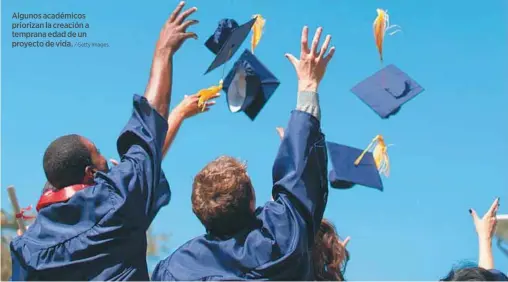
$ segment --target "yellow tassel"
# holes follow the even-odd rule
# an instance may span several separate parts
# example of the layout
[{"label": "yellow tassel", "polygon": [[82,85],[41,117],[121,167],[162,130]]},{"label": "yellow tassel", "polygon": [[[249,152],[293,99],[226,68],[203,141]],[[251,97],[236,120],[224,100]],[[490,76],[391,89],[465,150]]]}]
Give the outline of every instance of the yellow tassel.
[{"label": "yellow tassel", "polygon": [[373,157],[377,168],[379,172],[384,174],[388,178],[390,171],[390,165],[389,158],[387,152],[387,147],[384,140],[383,136],[377,135],[371,142],[358,158],[354,161],[355,166],[358,166],[361,161],[366,153],[369,152],[372,147],[374,147],[373,152]]},{"label": "yellow tassel", "polygon": [[200,90],[197,94],[199,96],[198,105],[201,109],[201,111],[204,111],[206,107],[206,101],[207,101],[215,96],[222,90],[223,86],[223,80],[221,79],[218,86],[212,86],[208,88]]},{"label": "yellow tassel", "polygon": [[252,28],[253,33],[251,43],[251,48],[253,54],[254,50],[257,46],[261,38],[263,29],[265,24],[265,20],[260,14],[257,14],[252,17],[257,19],[256,20]]}]

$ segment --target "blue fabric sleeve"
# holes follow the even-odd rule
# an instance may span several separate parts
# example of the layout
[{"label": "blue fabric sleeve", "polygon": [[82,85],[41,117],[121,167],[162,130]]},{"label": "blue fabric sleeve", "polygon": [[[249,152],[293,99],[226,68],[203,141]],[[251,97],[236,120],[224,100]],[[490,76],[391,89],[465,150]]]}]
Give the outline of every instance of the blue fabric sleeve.
[{"label": "blue fabric sleeve", "polygon": [[169,186],[161,167],[162,159],[162,149],[168,128],[167,121],[156,110],[151,107],[145,97],[134,95],[134,107],[132,115],[117,141],[117,148],[121,158],[121,162],[106,174],[98,174],[98,178],[110,183],[113,193],[119,196],[120,204],[114,204],[119,208],[118,215],[128,219],[129,224],[142,225],[145,229],[149,226],[160,209],[168,204],[171,196]]},{"label": "blue fabric sleeve", "polygon": [[497,282],[498,281],[508,281],[508,276],[503,273],[500,271],[495,269],[492,269],[488,271],[491,272],[495,277]]},{"label": "blue fabric sleeve", "polygon": [[285,195],[291,205],[304,220],[306,224],[305,227],[308,233],[310,242],[313,242],[314,235],[320,225],[323,215],[327,200],[328,193],[327,172],[327,151],[325,142],[325,138],[320,129],[320,121],[315,117],[308,113],[296,110],[292,114],[273,166],[273,178],[274,184],[272,192],[274,201],[286,204],[288,201],[278,201],[279,195]]},{"label": "blue fabric sleeve", "polygon": [[10,281],[26,281],[28,280],[27,273],[26,269],[20,264],[20,262],[17,257],[15,252],[12,251],[12,241],[11,243],[11,251],[12,269]]}]

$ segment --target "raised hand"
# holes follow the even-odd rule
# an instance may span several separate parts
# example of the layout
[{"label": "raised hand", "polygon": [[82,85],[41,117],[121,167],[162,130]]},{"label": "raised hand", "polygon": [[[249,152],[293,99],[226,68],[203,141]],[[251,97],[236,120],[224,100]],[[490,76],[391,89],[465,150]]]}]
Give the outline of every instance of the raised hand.
[{"label": "raised hand", "polygon": [[190,95],[185,95],[183,100],[180,103],[174,110],[181,114],[184,118],[188,118],[196,115],[199,113],[208,111],[210,107],[214,105],[217,102],[209,100],[214,99],[220,96],[220,93],[213,96],[206,102],[205,107],[203,110],[199,105],[198,100],[199,102],[199,96],[198,94]]},{"label": "raised hand", "polygon": [[331,47],[329,52],[326,54],[331,40],[331,36],[327,35],[323,44],[319,50],[318,49],[322,29],[320,26],[316,31],[310,50],[308,46],[308,27],[305,26],[302,31],[301,42],[301,48],[300,59],[295,58],[292,54],[285,54],[285,55],[295,68],[298,78],[298,92],[307,91],[316,92],[320,82],[322,79],[326,70],[327,65],[332,58],[335,51],[335,47]]},{"label": "raised hand", "polygon": [[496,198],[490,208],[485,215],[481,218],[479,218],[475,210],[471,209],[469,211],[473,219],[474,224],[478,235],[479,251],[478,266],[488,270],[494,269],[494,261],[492,249],[492,239],[495,229],[497,221],[496,216],[499,204],[499,198]]},{"label": "raised hand", "polygon": [[178,5],[172,13],[166,22],[161,31],[159,37],[156,47],[157,52],[160,52],[164,54],[171,56],[180,48],[184,41],[190,38],[198,39],[196,34],[192,32],[187,32],[187,28],[192,25],[199,22],[196,20],[186,20],[186,18],[197,10],[197,8],[193,7],[187,10],[180,14],[185,4],[184,0],[178,4]]},{"label": "raised hand", "polygon": [[492,239],[497,221],[496,219],[496,215],[499,205],[499,198],[496,198],[490,208],[485,215],[480,219],[474,209],[470,209],[470,213],[472,216],[473,220],[479,239],[485,239],[490,240]]}]

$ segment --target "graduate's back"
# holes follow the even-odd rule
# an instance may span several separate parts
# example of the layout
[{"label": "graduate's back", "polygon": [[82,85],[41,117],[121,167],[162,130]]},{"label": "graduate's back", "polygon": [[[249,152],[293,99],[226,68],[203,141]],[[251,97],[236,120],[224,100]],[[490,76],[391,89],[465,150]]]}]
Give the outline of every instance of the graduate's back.
[{"label": "graduate's back", "polygon": [[[286,56],[295,68],[299,79],[296,109],[292,113],[272,169],[273,186],[272,195],[274,199],[255,211],[255,192],[245,165],[231,157],[220,157],[206,165],[194,178],[192,193],[192,209],[206,229],[207,233],[188,242],[156,266],[151,279],[160,281],[175,280],[314,280],[314,273],[311,250],[314,244],[314,239],[321,222],[328,198],[327,155],[325,137],[321,130],[321,113],[317,89],[326,69],[326,65],[333,55],[333,48],[325,57],[331,37],[327,36],[320,52],[316,52],[322,29],[317,29],[311,49],[308,48],[308,28],[304,27],[302,31],[300,61],[288,53]],[[244,79],[245,87],[263,98],[262,87],[241,75],[234,75],[237,80]],[[237,61],[234,65],[246,67],[256,60],[253,54]],[[237,91],[227,90],[228,95],[236,95]],[[249,75],[260,75],[254,68]]]},{"label": "graduate's back", "polygon": [[[167,128],[166,120],[151,107],[146,98],[134,95],[134,110],[132,116],[118,139],[118,151],[123,160],[110,170],[101,162],[102,158],[92,143],[79,136],[63,136],[52,143],[46,151],[44,159],[45,171],[48,179],[55,188],[46,190],[41,197],[37,206],[39,213],[36,220],[26,233],[10,242],[13,265],[12,280],[148,280],[146,260],[146,231],[160,208],[168,204],[170,197],[169,186],[161,168],[162,146]],[[90,161],[86,159],[92,159],[94,170],[87,180],[83,180],[83,184],[68,185],[73,166],[82,166],[78,160]],[[64,177],[59,177],[61,170],[68,170]],[[85,178],[89,175],[84,171]]]},{"label": "graduate's back", "polygon": [[[97,179],[98,184],[83,190],[77,193],[65,203],[54,204],[41,210],[35,222],[22,237],[15,238],[11,244],[13,267],[13,280],[148,280],[148,275],[146,261],[146,237],[144,227],[134,223],[140,218],[122,219],[121,213],[125,212],[122,206],[123,199],[115,193],[116,188],[107,183],[107,176],[103,175],[104,179]],[[168,190],[167,185],[160,185],[161,191]]]},{"label": "graduate's back", "polygon": [[[192,8],[182,12],[185,2],[181,2],[165,22],[156,45],[148,84],[143,97],[134,94],[132,115],[117,141],[117,149],[122,160],[110,170],[106,161],[92,142],[76,134],[63,136],[52,142],[44,154],[44,170],[48,181],[52,187],[44,191],[37,205],[39,213],[35,222],[26,233],[11,242],[12,268],[12,280],[75,280],[79,281],[94,280],[124,280],[149,281],[146,259],[147,243],[146,232],[159,210],[170,202],[170,188],[161,167],[163,157],[174,137],[175,129],[168,135],[168,128],[182,122],[169,115],[172,78],[172,57],[187,38],[196,38],[195,34],[186,30],[194,21],[185,19],[197,9]],[[186,107],[174,115],[188,117],[190,110]],[[197,96],[194,103],[197,110]]]},{"label": "graduate's back", "polygon": [[227,238],[219,238],[209,234],[197,237],[184,244],[170,256],[159,263],[154,271],[152,279],[157,281],[178,280],[182,281],[211,280],[257,280],[261,279],[276,280],[313,280],[313,270],[309,248],[308,225],[305,221],[293,207],[286,195],[281,195],[276,201],[267,203],[256,211],[256,216],[248,227]]}]

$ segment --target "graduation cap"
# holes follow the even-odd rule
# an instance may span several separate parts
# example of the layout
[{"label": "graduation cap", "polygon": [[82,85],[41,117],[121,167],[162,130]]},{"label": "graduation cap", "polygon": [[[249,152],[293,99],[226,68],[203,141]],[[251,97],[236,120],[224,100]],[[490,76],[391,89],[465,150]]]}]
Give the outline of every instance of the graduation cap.
[{"label": "graduation cap", "polygon": [[247,37],[257,18],[253,18],[252,20],[240,26],[238,24],[234,19],[224,19],[220,21],[218,26],[213,35],[205,42],[205,46],[216,55],[214,60],[205,73],[206,74],[225,63],[235,54]]},{"label": "graduation cap", "polygon": [[391,64],[361,82],[352,88],[351,91],[370,107],[382,118],[386,118],[397,113],[402,105],[419,94],[424,91],[424,88],[402,71],[392,64]]},{"label": "graduation cap", "polygon": [[[365,150],[360,149],[330,142],[327,142],[327,147],[332,165],[332,169],[329,173],[329,178],[330,184],[333,188],[342,189],[348,189],[357,184],[377,189],[383,192],[383,184],[381,179],[380,172],[384,172],[387,176],[389,172],[389,161],[386,152],[386,146],[381,136],[377,135]],[[378,143],[373,152],[368,151],[375,145],[376,141]]]},{"label": "graduation cap", "polygon": [[276,90],[280,83],[278,79],[248,50],[246,49],[242,54],[224,80],[223,89],[227,96],[227,102],[231,112],[236,112],[243,111],[253,121]]}]

